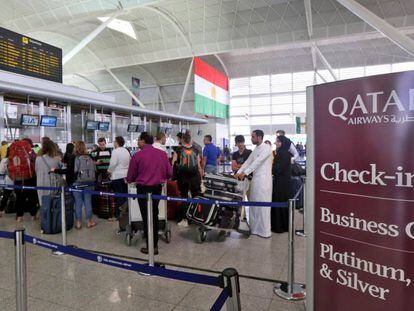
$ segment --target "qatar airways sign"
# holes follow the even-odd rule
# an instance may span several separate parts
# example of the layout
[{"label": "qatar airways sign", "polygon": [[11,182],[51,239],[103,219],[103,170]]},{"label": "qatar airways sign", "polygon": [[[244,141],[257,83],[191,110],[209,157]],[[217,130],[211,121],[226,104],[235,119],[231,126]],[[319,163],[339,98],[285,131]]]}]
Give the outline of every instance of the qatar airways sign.
[{"label": "qatar airways sign", "polygon": [[[391,123],[402,124],[408,122],[414,122],[414,88],[406,90],[407,94],[399,94],[397,90],[392,90],[388,92],[382,91],[377,91],[360,94],[356,94],[355,98],[347,98],[340,96],[332,98],[329,102],[328,109],[331,116],[340,119],[350,125],[377,124],[383,123],[384,124]],[[400,100],[405,96],[408,96],[409,100],[405,101]]]},{"label": "qatar airways sign", "polygon": [[310,180],[314,186],[311,202],[314,212],[313,237],[314,241],[313,264],[313,279],[307,281],[313,284],[313,311],[360,311],[411,310],[414,305],[414,118],[414,71],[342,81],[315,86],[308,100],[314,114],[307,117],[313,118],[312,139],[314,146],[310,161],[313,168]]}]

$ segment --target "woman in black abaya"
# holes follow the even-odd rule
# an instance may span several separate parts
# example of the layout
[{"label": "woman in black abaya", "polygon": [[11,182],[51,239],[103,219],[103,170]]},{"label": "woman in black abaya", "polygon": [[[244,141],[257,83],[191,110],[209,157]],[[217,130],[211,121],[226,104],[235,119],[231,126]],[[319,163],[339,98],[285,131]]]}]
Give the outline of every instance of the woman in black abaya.
[{"label": "woman in black abaya", "polygon": [[[291,141],[287,138],[283,136],[278,136],[276,143],[276,155],[274,160],[272,169],[273,175],[273,191],[272,202],[287,202],[291,197],[291,158],[292,156],[289,151]],[[282,233],[288,231],[289,208],[271,208],[271,230],[276,233]]]}]

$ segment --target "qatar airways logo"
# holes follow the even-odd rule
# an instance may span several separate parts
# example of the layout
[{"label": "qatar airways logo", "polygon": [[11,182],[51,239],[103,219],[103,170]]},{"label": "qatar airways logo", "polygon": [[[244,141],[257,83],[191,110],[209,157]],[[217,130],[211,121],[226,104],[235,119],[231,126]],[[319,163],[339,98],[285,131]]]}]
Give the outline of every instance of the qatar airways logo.
[{"label": "qatar airways logo", "polygon": [[343,97],[335,97],[330,100],[328,108],[330,115],[343,121],[350,125],[383,124],[391,123],[400,124],[404,124],[408,122],[414,122],[414,89],[408,89],[408,102],[403,102],[400,98],[406,98],[407,94],[403,94],[399,93],[395,90],[388,92],[381,91],[362,94],[357,94],[355,98],[349,100]]}]

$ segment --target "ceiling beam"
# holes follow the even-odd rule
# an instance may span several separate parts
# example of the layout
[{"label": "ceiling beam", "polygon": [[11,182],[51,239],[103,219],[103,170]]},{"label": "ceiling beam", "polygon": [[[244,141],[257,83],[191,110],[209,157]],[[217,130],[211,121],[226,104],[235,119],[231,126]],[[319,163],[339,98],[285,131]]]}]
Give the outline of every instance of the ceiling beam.
[{"label": "ceiling beam", "polygon": [[316,53],[319,57],[322,62],[327,70],[328,70],[335,81],[339,79],[338,78],[332,67],[328,61],[322,53],[316,44],[314,44],[313,47]]},{"label": "ceiling beam", "polygon": [[399,31],[399,30],[388,23],[357,2],[353,0],[336,0],[338,2],[354,14],[388,38],[408,53],[414,56],[414,40],[413,40]]},{"label": "ceiling beam", "polygon": [[62,64],[64,65],[72,58],[91,42],[118,16],[123,13],[123,10],[119,10],[115,12],[109,17],[109,18],[95,29],[89,34],[77,45],[69,52],[63,57]]},{"label": "ceiling beam", "polygon": [[178,110],[178,114],[181,114],[181,112],[185,97],[190,81],[191,78],[194,61],[194,57],[193,59],[192,57],[189,69],[186,80],[183,91],[180,102]]},{"label": "ceiling beam", "polygon": [[308,32],[309,38],[312,38],[313,36],[313,26],[312,17],[311,4],[311,0],[304,0],[305,10],[307,25]]},{"label": "ceiling beam", "polygon": [[229,77],[229,72],[227,68],[227,67],[222,59],[218,54],[214,54],[214,55],[221,65],[227,77]]},{"label": "ceiling beam", "polygon": [[157,14],[162,17],[171,24],[176,31],[181,37],[184,41],[187,46],[190,50],[192,55],[194,55],[194,50],[192,45],[190,41],[185,34],[182,26],[171,14],[160,8],[149,5],[150,6],[144,6],[140,8],[143,9],[148,10]]},{"label": "ceiling beam", "polygon": [[131,92],[129,88],[125,86],[115,74],[108,68],[106,68],[106,70],[112,77],[124,90],[124,91],[130,95],[133,100],[142,108],[146,108],[144,104]]}]

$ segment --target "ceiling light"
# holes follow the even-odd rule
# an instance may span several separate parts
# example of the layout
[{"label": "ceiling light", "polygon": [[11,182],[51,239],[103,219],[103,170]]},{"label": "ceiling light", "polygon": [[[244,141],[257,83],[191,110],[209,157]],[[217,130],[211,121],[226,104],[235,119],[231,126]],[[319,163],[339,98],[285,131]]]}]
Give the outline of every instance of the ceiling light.
[{"label": "ceiling light", "polygon": [[[134,28],[131,22],[126,21],[118,19],[114,19],[109,23],[107,27],[116,31],[123,33],[136,40],[137,38]],[[110,18],[108,17],[98,17],[98,18],[101,22],[105,22]]]}]

